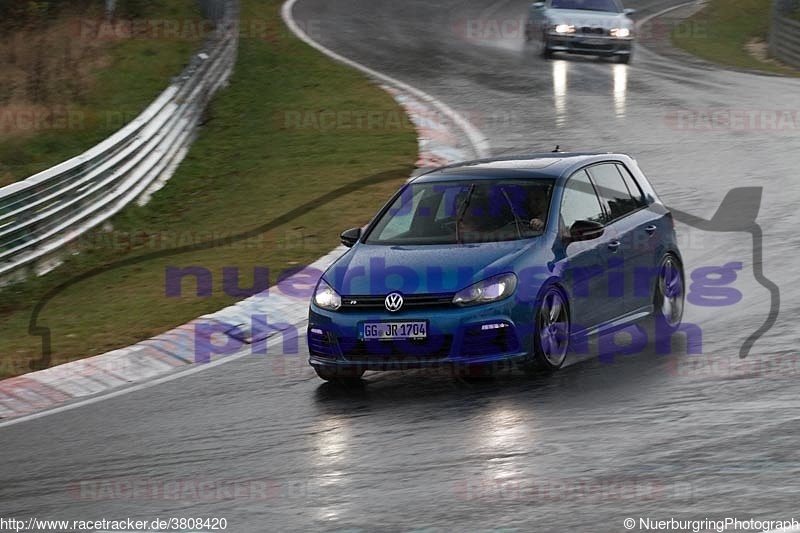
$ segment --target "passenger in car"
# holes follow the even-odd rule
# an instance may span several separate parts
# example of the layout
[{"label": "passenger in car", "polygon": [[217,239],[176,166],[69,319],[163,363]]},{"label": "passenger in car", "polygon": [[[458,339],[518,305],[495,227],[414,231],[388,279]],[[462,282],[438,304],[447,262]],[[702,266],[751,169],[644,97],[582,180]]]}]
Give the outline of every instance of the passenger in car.
[{"label": "passenger in car", "polygon": [[545,190],[535,189],[531,189],[528,194],[528,213],[529,219],[528,223],[531,229],[538,232],[544,231],[547,217],[548,205],[548,196]]}]

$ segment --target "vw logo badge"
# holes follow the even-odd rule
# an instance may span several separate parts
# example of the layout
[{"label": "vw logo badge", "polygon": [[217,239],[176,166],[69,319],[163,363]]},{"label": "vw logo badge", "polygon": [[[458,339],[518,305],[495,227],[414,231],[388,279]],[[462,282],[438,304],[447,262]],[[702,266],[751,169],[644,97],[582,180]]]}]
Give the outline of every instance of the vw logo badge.
[{"label": "vw logo badge", "polygon": [[403,298],[401,294],[396,292],[392,292],[385,299],[385,305],[386,309],[390,312],[395,312],[399,311],[402,307],[404,302]]}]

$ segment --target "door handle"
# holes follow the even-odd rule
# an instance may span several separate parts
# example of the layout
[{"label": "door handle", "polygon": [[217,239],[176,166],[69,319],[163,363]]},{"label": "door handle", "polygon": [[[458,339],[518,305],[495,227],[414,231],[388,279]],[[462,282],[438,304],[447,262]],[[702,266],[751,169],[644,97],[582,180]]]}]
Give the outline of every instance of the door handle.
[{"label": "door handle", "polygon": [[621,243],[619,241],[615,240],[610,242],[607,245],[609,249],[613,252],[616,252],[619,247]]},{"label": "door handle", "polygon": [[647,233],[652,236],[655,232],[657,230],[657,226],[652,224],[650,225],[649,225],[644,228]]}]

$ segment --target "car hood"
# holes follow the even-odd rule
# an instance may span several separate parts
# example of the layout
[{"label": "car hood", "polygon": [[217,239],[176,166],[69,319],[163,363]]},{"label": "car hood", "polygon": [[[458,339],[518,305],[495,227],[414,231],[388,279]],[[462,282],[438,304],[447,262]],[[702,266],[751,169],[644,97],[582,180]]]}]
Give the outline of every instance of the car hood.
[{"label": "car hood", "polygon": [[530,249],[533,243],[529,240],[506,242],[459,245],[387,246],[358,244],[337,260],[326,272],[323,277],[339,294],[351,296],[383,295],[395,290],[405,294],[430,294],[453,293],[489,276],[513,270],[513,263],[524,251]]},{"label": "car hood", "polygon": [[579,27],[583,26],[600,27],[607,29],[618,27],[632,28],[633,21],[623,13],[612,13],[601,11],[578,10],[556,9],[552,9],[548,11],[548,18],[552,24],[567,24]]}]

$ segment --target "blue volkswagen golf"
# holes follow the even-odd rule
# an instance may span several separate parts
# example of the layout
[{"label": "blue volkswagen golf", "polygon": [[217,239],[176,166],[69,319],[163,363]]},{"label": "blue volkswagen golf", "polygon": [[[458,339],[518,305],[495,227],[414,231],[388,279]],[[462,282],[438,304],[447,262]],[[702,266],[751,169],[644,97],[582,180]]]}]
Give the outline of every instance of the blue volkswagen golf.
[{"label": "blue volkswagen golf", "polygon": [[554,371],[563,365],[571,344],[595,333],[624,326],[651,315],[670,332],[680,327],[684,301],[684,273],[671,215],[633,159],[623,154],[550,153],[469,161],[440,168],[417,177],[404,185],[365,228],[353,228],[342,233],[341,241],[350,248],[320,278],[310,304],[308,332],[309,362],[324,380],[358,380],[366,370],[399,370],[424,367],[444,367],[479,375],[504,363],[517,362]]}]

